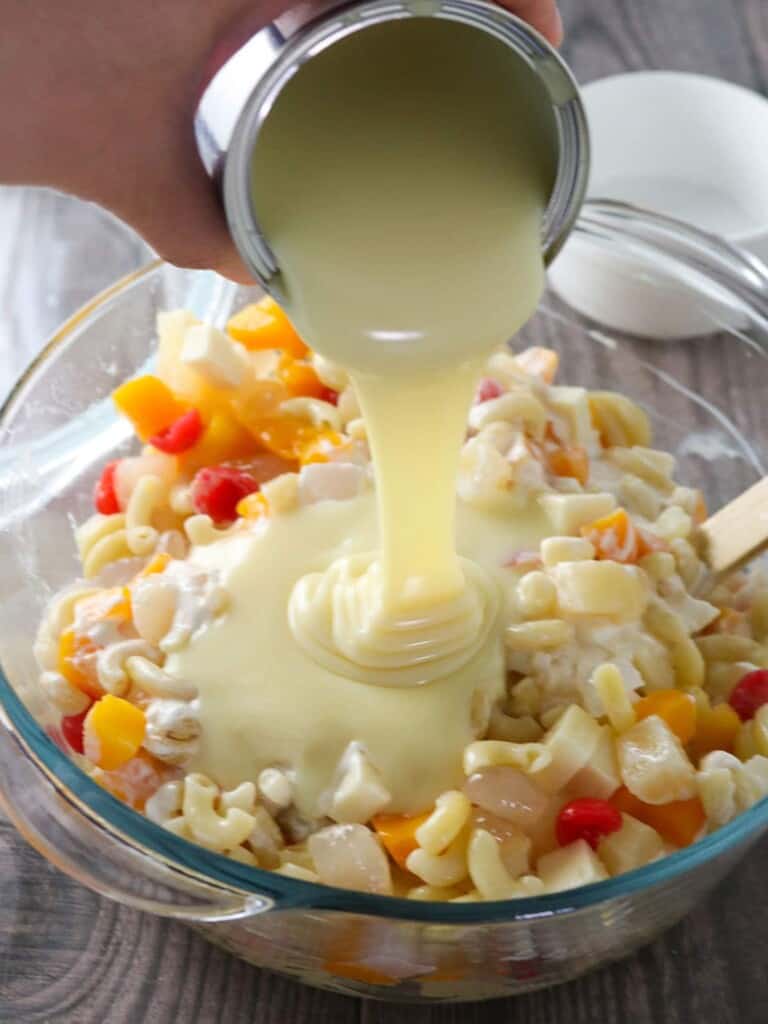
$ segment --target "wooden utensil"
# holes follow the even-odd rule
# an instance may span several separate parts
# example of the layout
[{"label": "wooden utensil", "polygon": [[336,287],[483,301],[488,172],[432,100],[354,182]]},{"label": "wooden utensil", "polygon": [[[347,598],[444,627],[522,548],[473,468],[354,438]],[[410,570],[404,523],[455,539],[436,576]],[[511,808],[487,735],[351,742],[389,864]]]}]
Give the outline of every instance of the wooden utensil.
[{"label": "wooden utensil", "polygon": [[705,558],[714,572],[721,573],[734,568],[758,554],[768,546],[768,476],[715,513],[701,525],[701,530],[706,540]]}]

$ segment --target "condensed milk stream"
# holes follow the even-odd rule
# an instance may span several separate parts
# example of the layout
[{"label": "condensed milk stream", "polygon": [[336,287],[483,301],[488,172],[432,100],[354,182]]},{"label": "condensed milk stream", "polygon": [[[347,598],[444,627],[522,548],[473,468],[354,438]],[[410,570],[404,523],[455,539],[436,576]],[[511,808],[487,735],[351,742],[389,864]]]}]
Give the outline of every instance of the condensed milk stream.
[{"label": "condensed milk stream", "polygon": [[204,742],[196,766],[228,784],[275,763],[294,772],[299,810],[318,816],[348,744],[361,745],[391,795],[390,811],[416,812],[461,778],[461,750],[484,727],[490,707],[503,691],[504,665],[499,611],[505,598],[500,569],[504,554],[539,541],[547,529],[538,508],[507,516],[459,506],[457,521],[456,474],[468,410],[483,360],[530,318],[543,291],[542,218],[554,181],[552,106],[537,75],[493,36],[459,23],[416,18],[386,22],[349,36],[303,65],[280,92],[260,132],[253,168],[258,218],[280,267],[279,288],[290,316],[310,346],[350,371],[363,413],[376,471],[376,508],[369,495],[343,503],[325,502],[264,523],[253,536],[220,542],[196,553],[198,561],[221,570],[232,600],[230,612],[174,658],[174,669],[200,689]]},{"label": "condensed milk stream", "polygon": [[458,668],[485,640],[497,610],[494,589],[476,567],[461,565],[455,551],[455,477],[467,411],[482,357],[512,334],[533,313],[543,286],[541,225],[554,171],[548,164],[551,123],[534,75],[497,40],[464,26],[427,19],[386,23],[348,38],[304,67],[281,93],[263,129],[254,164],[261,224],[280,263],[287,308],[304,336],[323,354],[351,370],[372,446],[378,488],[381,549],[367,565],[345,559],[299,585],[290,605],[294,634],[313,656],[355,678],[392,685],[428,682]]}]

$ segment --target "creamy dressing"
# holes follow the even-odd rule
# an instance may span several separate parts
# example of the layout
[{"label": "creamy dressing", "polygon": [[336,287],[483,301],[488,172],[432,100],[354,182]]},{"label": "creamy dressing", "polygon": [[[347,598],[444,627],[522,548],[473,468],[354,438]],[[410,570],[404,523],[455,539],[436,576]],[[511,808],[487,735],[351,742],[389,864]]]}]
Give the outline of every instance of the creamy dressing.
[{"label": "creamy dressing", "polygon": [[[423,686],[395,687],[362,684],[317,664],[293,639],[285,609],[295,582],[307,571],[321,572],[340,557],[354,558],[377,547],[376,501],[371,493],[353,500],[321,502],[267,521],[251,533],[195,549],[191,560],[202,570],[216,570],[230,600],[227,612],[195,637],[187,647],[169,656],[164,670],[193,683],[198,691],[202,726],[199,752],[187,769],[206,773],[226,788],[257,777],[264,767],[282,766],[296,773],[294,789],[299,811],[309,818],[323,812],[338,775],[338,765],[350,743],[360,742],[391,794],[391,811],[416,812],[430,805],[441,791],[462,784],[461,751],[485,726],[490,705],[501,696],[504,682],[502,643],[486,644],[461,671]],[[502,596],[514,586],[519,572],[502,566],[517,549],[534,549],[552,528],[536,503],[514,520],[458,503],[459,554],[485,570]]]},{"label": "creamy dressing", "polygon": [[390,810],[418,811],[461,778],[461,750],[485,728],[491,704],[503,691],[500,569],[505,554],[537,542],[546,532],[538,512],[505,519],[462,509],[456,545],[456,474],[473,389],[484,357],[522,326],[536,307],[543,285],[540,224],[553,181],[554,121],[544,89],[532,71],[499,41],[476,29],[436,19],[410,19],[382,24],[349,36],[302,67],[281,92],[260,133],[253,166],[254,200],[260,223],[279,261],[284,305],[304,337],[318,351],[350,371],[364,416],[375,467],[379,531],[370,499],[325,503],[270,522],[258,537],[211,546],[194,554],[201,564],[221,570],[232,601],[230,612],[173,658],[173,668],[200,689],[203,742],[197,767],[229,786],[275,763],[297,772],[297,802],[305,814],[319,813],[348,743],[359,742],[391,793]]}]

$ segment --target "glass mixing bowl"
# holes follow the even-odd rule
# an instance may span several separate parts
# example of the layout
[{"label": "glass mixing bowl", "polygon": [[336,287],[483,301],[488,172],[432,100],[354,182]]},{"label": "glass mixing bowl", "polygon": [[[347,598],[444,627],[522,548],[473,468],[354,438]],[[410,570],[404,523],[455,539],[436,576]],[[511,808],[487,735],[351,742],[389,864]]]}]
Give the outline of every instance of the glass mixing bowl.
[{"label": "glass mixing bowl", "polygon": [[[71,526],[90,512],[92,486],[105,460],[130,451],[130,430],[114,413],[108,394],[117,382],[144,369],[152,357],[155,313],[181,305],[218,324],[255,294],[207,273],[183,271],[156,262],[105,291],[63,326],[16,387],[0,418],[0,552],[4,573],[4,600],[0,628],[0,792],[4,809],[30,843],[59,868],[104,895],[146,911],[190,922],[213,941],[253,963],[335,991],[401,1001],[462,1000],[508,995],[560,982],[626,954],[678,920],[714,886],[768,826],[766,800],[694,846],[617,879],[541,898],[474,904],[437,904],[374,896],[302,882],[242,865],[176,837],[127,808],[89,779],[50,739],[55,719],[39,690],[31,649],[37,623],[48,596],[78,572]],[[683,342],[606,330],[547,294],[521,340],[557,348],[567,383],[621,389],[645,406],[655,424],[657,443],[677,454],[679,478],[703,489],[713,509],[763,476],[768,445],[768,275],[752,258],[671,221],[612,204],[593,204],[586,208],[574,234],[585,266],[606,266],[651,296],[655,313],[671,307],[694,310],[707,329]]]}]

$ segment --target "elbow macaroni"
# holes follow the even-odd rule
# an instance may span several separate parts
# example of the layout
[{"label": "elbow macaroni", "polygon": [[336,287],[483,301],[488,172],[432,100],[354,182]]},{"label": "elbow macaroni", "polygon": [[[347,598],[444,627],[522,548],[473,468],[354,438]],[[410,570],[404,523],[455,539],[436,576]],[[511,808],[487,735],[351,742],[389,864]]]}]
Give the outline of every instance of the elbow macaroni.
[{"label": "elbow macaroni", "polygon": [[160,652],[143,640],[126,640],[112,644],[101,650],[97,656],[97,674],[99,682],[105,692],[120,695],[126,691],[130,682],[126,665],[128,659],[134,657],[140,657],[145,660],[156,663],[160,658]]},{"label": "elbow macaroni", "polygon": [[470,801],[462,792],[453,790],[443,793],[437,799],[435,809],[429,817],[417,830],[415,834],[419,847],[431,855],[440,855],[454,842],[468,823],[471,811]]},{"label": "elbow macaroni", "polygon": [[182,809],[187,828],[197,841],[208,848],[218,851],[231,850],[241,845],[250,835],[256,822],[254,816],[237,807],[230,807],[223,815],[215,809],[214,802],[218,794],[218,788],[209,778],[197,773],[185,776]]},{"label": "elbow macaroni", "polygon": [[125,515],[118,513],[106,516],[95,515],[79,528],[76,534],[78,548],[83,567],[83,575],[88,579],[95,577],[109,564],[120,559],[131,557],[133,553],[128,545],[128,535],[125,525]]},{"label": "elbow macaroni", "polygon": [[[331,401],[301,394],[282,402],[281,412],[312,430],[338,435],[318,462],[225,450],[211,454],[211,464],[254,465],[261,491],[259,525],[240,516],[226,529],[193,508],[192,487],[200,448],[171,457],[148,448],[124,464],[118,491],[121,513],[91,516],[75,533],[86,585],[70,589],[50,603],[35,642],[42,691],[61,719],[81,715],[103,694],[132,703],[143,711],[145,731],[140,750],[128,767],[146,772],[158,783],[145,801],[146,816],[171,832],[249,865],[272,869],[290,878],[386,893],[405,890],[411,899],[470,902],[554,892],[644,866],[672,848],[671,838],[630,814],[594,850],[581,840],[558,847],[555,825],[562,804],[578,798],[616,801],[626,788],[642,810],[680,801],[697,806],[713,830],[768,793],[768,705],[724,737],[679,741],[672,724],[656,714],[637,720],[635,700],[679,689],[694,694],[702,722],[720,707],[744,674],[768,664],[768,577],[741,572],[713,581],[701,556],[702,500],[697,491],[675,484],[673,456],[652,449],[648,416],[625,395],[551,384],[557,358],[537,349],[518,358],[500,350],[486,364],[487,381],[471,409],[457,487],[462,501],[509,515],[520,509],[543,510],[553,535],[531,539],[530,551],[510,551],[499,572],[506,603],[499,648],[508,676],[492,696],[482,694],[467,708],[468,734],[476,738],[455,754],[456,773],[416,816],[399,814],[382,771],[353,739],[312,815],[301,812],[302,776],[294,764],[255,764],[255,776],[225,790],[218,779],[192,771],[206,728],[197,691],[165,660],[228,608],[218,575],[198,568],[203,553],[189,551],[256,528],[311,501],[348,499],[371,485],[372,469],[358,402],[346,373],[315,354],[310,356]],[[240,385],[229,375],[226,401],[233,401],[232,439],[243,437]],[[243,378],[259,363],[268,377],[277,360],[240,359]],[[628,521],[627,543],[600,536]],[[391,874],[392,860],[418,880]],[[262,480],[263,467],[275,459],[274,476]],[[93,771],[107,785],[112,773]]]},{"label": "elbow macaroni", "polygon": [[467,854],[467,845],[470,837],[466,828],[441,854],[431,854],[419,847],[407,856],[406,868],[430,886],[439,887],[450,887],[458,884],[466,878],[468,873]]},{"label": "elbow macaroni", "polygon": [[159,535],[152,523],[153,513],[163,505],[167,496],[167,487],[159,477],[150,474],[140,477],[132,491],[125,513],[126,542],[134,555],[148,555],[156,546]]},{"label": "elbow macaroni", "polygon": [[470,838],[467,851],[468,873],[475,887],[482,898],[490,900],[510,898],[516,894],[516,883],[503,861],[500,846],[492,834],[483,829],[474,829]]},{"label": "elbow macaroni", "polygon": [[210,516],[203,514],[196,514],[188,517],[184,522],[184,530],[190,543],[199,546],[205,546],[213,543],[230,534],[234,526],[223,529],[216,528]]}]

